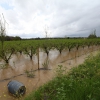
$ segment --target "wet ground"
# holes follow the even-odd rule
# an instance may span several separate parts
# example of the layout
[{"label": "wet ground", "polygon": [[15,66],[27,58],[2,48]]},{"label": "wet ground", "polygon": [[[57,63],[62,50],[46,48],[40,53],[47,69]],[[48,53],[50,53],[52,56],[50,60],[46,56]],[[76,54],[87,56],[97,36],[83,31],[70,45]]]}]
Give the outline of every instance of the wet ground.
[{"label": "wet ground", "polygon": [[[55,75],[56,71],[56,69],[58,66],[59,65],[63,65],[67,70],[68,71],[73,67],[78,65],[84,62],[84,61],[87,57],[87,56],[91,54],[95,55],[99,49],[99,47],[95,46],[91,46],[91,47],[79,48],[79,50],[73,49],[69,52],[68,50],[63,50],[61,54],[56,50],[50,50],[48,57],[47,57],[46,53],[42,50],[40,50],[39,55],[39,64],[40,70],[36,70],[38,69],[38,62],[37,55],[34,55],[32,61],[30,60],[29,56],[22,54],[21,56],[18,52],[18,54],[14,54],[10,60],[9,65],[6,65],[7,67],[8,68],[0,69],[0,100],[22,100],[14,97],[10,94],[9,93],[7,88],[7,84],[12,80],[16,80],[23,83],[26,87],[27,90],[25,95],[21,98],[23,99],[26,96],[32,91],[36,89],[40,86],[52,79]],[[31,70],[34,71],[34,78],[27,77],[27,73],[26,75],[25,72],[26,70],[31,71]],[[47,63],[45,62],[48,61],[48,70],[41,69],[44,68],[43,64]],[[0,66],[4,64],[4,63],[1,59],[0,64]]]}]

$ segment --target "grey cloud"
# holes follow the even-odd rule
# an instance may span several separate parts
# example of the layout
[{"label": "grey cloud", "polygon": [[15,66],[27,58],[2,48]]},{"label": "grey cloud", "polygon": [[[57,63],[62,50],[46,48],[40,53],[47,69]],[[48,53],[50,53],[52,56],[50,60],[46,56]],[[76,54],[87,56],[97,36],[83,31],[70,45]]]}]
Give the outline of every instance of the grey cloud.
[{"label": "grey cloud", "polygon": [[[26,27],[32,28],[32,25],[35,26],[33,30],[37,30],[34,32],[34,31],[30,33],[31,32],[27,33],[26,37],[27,36],[38,37],[38,34],[42,37],[43,32],[40,31],[38,27],[39,26],[34,24],[39,24],[38,19],[39,18],[43,18],[42,20],[44,20],[43,27],[45,23],[46,24],[47,24],[49,28],[52,33],[52,36],[62,36],[74,34],[78,34],[82,35],[92,33],[90,32],[97,28],[97,33],[99,36],[100,16],[100,12],[99,14],[100,8],[100,0],[11,0],[12,2],[13,7],[14,7],[12,11],[7,11],[6,15],[8,18],[8,19],[12,25],[14,29],[19,30],[23,30],[22,33]],[[40,25],[42,21],[40,20],[41,21],[40,23]],[[24,33],[26,34],[25,31]],[[29,23],[29,27],[28,25]],[[22,36],[21,34],[20,36]],[[23,25],[24,24],[26,25]]]}]

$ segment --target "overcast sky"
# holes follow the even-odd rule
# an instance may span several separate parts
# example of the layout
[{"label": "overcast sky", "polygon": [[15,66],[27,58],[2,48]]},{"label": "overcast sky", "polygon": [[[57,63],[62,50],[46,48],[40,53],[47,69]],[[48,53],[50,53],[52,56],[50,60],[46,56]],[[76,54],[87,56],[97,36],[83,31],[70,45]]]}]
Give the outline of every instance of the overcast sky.
[{"label": "overcast sky", "polygon": [[42,37],[46,37],[45,29],[47,32],[47,36],[50,37],[58,37],[63,36],[61,37],[70,36],[85,36],[91,33],[96,29],[96,32],[99,37],[100,35],[100,0],[0,0],[0,15],[3,13],[4,16],[7,23],[8,23],[6,29],[7,27],[7,33],[5,34],[12,36],[19,36],[23,38],[31,38]]}]

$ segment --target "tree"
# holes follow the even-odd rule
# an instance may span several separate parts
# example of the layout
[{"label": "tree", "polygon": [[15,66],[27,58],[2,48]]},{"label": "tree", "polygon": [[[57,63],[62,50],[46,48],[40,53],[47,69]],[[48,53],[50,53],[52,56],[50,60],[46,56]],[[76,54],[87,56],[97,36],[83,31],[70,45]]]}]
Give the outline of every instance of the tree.
[{"label": "tree", "polygon": [[97,38],[96,34],[96,30],[95,28],[94,32],[89,35],[88,38]]},{"label": "tree", "polygon": [[1,17],[0,15],[0,38],[2,49],[3,51],[3,47],[6,34],[6,33],[5,20],[3,15],[3,13]]},{"label": "tree", "polygon": [[4,43],[6,35],[6,22],[4,18],[3,13],[1,17],[0,15],[0,38],[1,44],[0,53],[0,57],[7,63],[9,63],[9,61],[11,57],[11,56],[15,50],[14,49],[13,47],[5,46],[4,47]]},{"label": "tree", "polygon": [[16,36],[15,35],[14,40],[20,40],[22,39],[18,36]]},{"label": "tree", "polygon": [[51,34],[50,30],[49,32],[49,28],[46,24],[45,27],[45,38],[49,38],[49,37]]}]

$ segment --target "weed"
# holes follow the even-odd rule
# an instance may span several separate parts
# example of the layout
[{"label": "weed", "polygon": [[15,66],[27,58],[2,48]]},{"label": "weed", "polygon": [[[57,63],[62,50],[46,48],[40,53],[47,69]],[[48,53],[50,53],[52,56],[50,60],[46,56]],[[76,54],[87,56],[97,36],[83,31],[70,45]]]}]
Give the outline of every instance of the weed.
[{"label": "weed", "polygon": [[41,65],[45,68],[43,69],[48,69],[49,65],[49,60],[48,59]]},{"label": "weed", "polygon": [[7,64],[0,64],[0,69],[4,69],[7,68]]},{"label": "weed", "polygon": [[27,75],[27,77],[35,78],[33,77],[35,76],[33,70],[31,68],[31,71],[25,70],[25,72]]},{"label": "weed", "polygon": [[64,75],[66,71],[66,67],[61,66],[63,65],[58,65],[58,67],[56,69],[56,76],[58,77],[62,77],[62,75]]}]

